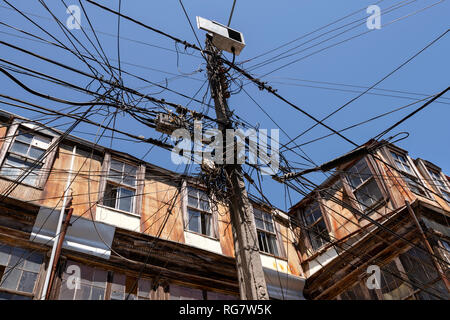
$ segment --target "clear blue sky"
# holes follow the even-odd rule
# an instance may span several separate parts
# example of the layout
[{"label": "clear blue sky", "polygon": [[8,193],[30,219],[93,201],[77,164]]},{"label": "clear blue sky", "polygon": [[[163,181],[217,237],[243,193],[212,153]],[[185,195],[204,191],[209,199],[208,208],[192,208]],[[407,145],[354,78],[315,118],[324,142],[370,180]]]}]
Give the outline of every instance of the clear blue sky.
[{"label": "clear blue sky", "polygon": [[[260,76],[288,62],[301,58],[300,60],[263,78],[282,95],[316,117],[321,118],[356,96],[362,88],[349,86],[370,86],[401,64],[449,28],[450,1],[374,1],[351,0],[295,1],[251,1],[237,0],[231,27],[243,32],[247,45],[235,61],[242,62],[304,35],[356,11],[360,11],[335,25],[306,37],[280,50],[243,64],[244,69],[304,42],[309,41],[293,51],[304,51],[252,71],[255,76]],[[366,94],[326,121],[329,126],[340,129],[402,106],[420,99],[445,89],[449,84],[449,63],[450,35],[447,35],[382,83],[377,88],[409,92],[370,91],[379,95]],[[187,51],[197,56],[180,55],[178,63],[173,41],[122,19],[120,36],[146,43],[135,43],[122,38],[120,51],[123,69],[155,82],[183,75],[168,82],[170,88],[192,96],[207,78],[204,71],[187,76],[185,75],[206,66],[197,52]],[[411,135],[397,145],[408,150],[413,158],[420,157],[435,163],[450,175],[450,104],[448,93],[446,98],[434,103],[392,132],[407,131]],[[122,2],[122,13],[192,43],[196,40],[178,1],[146,1],[131,0]],[[283,129],[292,137],[313,124],[312,120],[249,83],[245,89]],[[185,0],[184,4],[202,45],[206,34],[195,27],[196,15],[227,24],[233,1]],[[116,38],[103,33],[117,35],[117,17],[98,9],[83,1],[94,28],[102,32],[98,36],[111,63],[117,65]],[[0,39],[86,71],[86,67],[68,53],[51,46],[12,36],[6,33],[20,34],[0,24]],[[317,53],[315,51],[369,30],[364,23],[343,34],[316,46],[310,47],[357,24],[356,23],[312,41],[315,36],[359,19],[363,22],[369,16],[363,9],[377,2],[382,9],[382,28]],[[69,72],[1,46],[0,57],[78,84],[84,87],[89,81]],[[351,145],[340,138],[334,136],[305,146],[304,151],[318,164],[353,149]],[[229,104],[236,114],[253,124],[269,129],[276,127],[242,91],[230,97]],[[358,143],[363,143],[421,104],[417,104],[388,116],[345,132],[346,136]],[[36,15],[30,17],[52,34],[68,43],[47,11],[36,1],[19,0],[11,2],[24,12]],[[67,100],[87,101],[88,96],[24,76],[17,76],[33,89]],[[2,93],[60,110],[64,105],[31,96],[1,74]],[[15,12],[6,8],[7,3],[0,1],[1,21],[48,39],[47,35]],[[166,91],[161,93],[157,88],[143,88],[146,83],[124,76],[125,85],[170,101],[186,105],[188,100]],[[137,124],[129,117],[118,116],[117,128],[148,137],[160,137],[153,130]],[[266,177],[263,190],[274,204],[286,209],[284,189]],[[148,146],[115,139],[113,148],[141,157],[147,152]],[[155,148],[144,160],[175,170],[168,152]],[[53,14],[63,21],[68,18],[61,0],[46,0]],[[74,134],[93,141],[96,129],[82,124]],[[316,127],[297,141],[302,143],[328,133],[327,129]],[[0,108],[31,118],[38,118],[39,114],[1,104]],[[105,5],[117,10],[118,1],[99,1]],[[71,31],[88,46],[80,30]],[[293,154],[286,154],[291,161],[303,161]],[[202,111],[202,107],[196,103],[190,103],[191,108]],[[88,28],[86,17],[82,15],[82,27]],[[64,0],[68,5],[77,4],[79,0]],[[68,119],[61,119],[51,124],[64,124]],[[110,147],[110,139],[103,139],[101,143]],[[294,202],[301,199],[300,195],[292,194]],[[280,132],[281,143],[289,140]],[[318,83],[317,82],[340,83],[348,86]],[[384,12],[392,6],[399,8],[390,12]],[[204,86],[199,98],[206,92]],[[323,177],[314,177],[318,183]],[[436,2],[433,7],[420,11]]]}]

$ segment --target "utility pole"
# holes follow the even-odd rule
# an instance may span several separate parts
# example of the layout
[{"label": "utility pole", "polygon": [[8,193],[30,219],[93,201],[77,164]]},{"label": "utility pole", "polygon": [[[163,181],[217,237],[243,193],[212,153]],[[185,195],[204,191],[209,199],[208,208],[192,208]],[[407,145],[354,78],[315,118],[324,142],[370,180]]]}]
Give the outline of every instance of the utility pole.
[{"label": "utility pole", "polygon": [[[253,212],[253,208],[248,198],[241,166],[235,160],[233,164],[224,163],[225,169],[228,176],[228,196],[230,200],[231,220],[234,243],[237,272],[241,299],[246,300],[264,300],[269,299],[259,251],[258,241],[255,222]],[[233,129],[230,119],[230,113],[226,100],[229,94],[226,90],[225,80],[226,80],[225,70],[219,57],[220,52],[212,43],[211,35],[206,34],[206,47],[208,66],[208,74],[212,97],[214,99],[216,115],[219,125],[219,129],[222,131],[223,141],[226,141],[226,129]],[[226,148],[234,148],[234,145],[231,146],[227,145]]]}]

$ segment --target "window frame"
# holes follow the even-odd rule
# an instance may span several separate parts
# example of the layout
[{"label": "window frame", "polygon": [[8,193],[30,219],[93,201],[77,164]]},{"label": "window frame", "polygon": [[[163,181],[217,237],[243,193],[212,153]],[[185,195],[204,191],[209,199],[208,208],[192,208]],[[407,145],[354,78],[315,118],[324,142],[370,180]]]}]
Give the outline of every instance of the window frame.
[{"label": "window frame", "polygon": [[[193,184],[188,184],[185,179],[182,184],[182,196],[184,219],[184,231],[192,233],[209,238],[216,240],[219,240],[218,224],[217,213],[213,208],[212,203],[214,199],[211,199],[203,188]],[[189,204],[189,189],[193,189],[197,190],[197,200],[200,205],[200,192],[205,194],[208,200],[209,212],[198,207],[194,207]],[[200,230],[199,232],[189,229],[190,216],[189,212],[190,210],[194,211],[200,214],[199,224]],[[202,231],[202,215],[210,215],[210,234],[204,234]]]},{"label": "window frame", "polygon": [[[107,300],[114,300],[118,301],[122,300],[126,300],[127,296],[130,295],[130,298],[127,300],[152,300],[152,295],[153,281],[147,278],[131,276],[127,274],[118,272],[111,272],[111,275],[108,280],[108,284],[110,284],[110,289],[108,295],[106,296]],[[141,286],[144,282],[148,282],[149,286],[148,296],[142,294]],[[114,292],[123,295],[123,299],[113,299]],[[120,283],[116,277],[124,277],[124,284]],[[114,290],[114,286],[121,287],[121,292]],[[130,293],[132,288],[135,293]]]},{"label": "window frame", "polygon": [[[314,253],[319,251],[332,241],[330,236],[331,230],[325,211],[323,210],[323,206],[321,202],[322,201],[318,192],[316,196],[317,199],[313,200],[309,202],[302,208],[298,210],[298,214],[301,220],[305,225],[306,228],[309,229],[317,225],[322,221],[324,222],[327,238],[328,236],[328,242],[321,238],[321,242],[326,241],[316,248],[313,246],[313,242],[311,239],[311,233],[314,231],[310,230],[305,230],[304,235],[308,249],[313,253]],[[321,216],[311,224],[308,224],[305,213],[307,209],[312,206],[317,206],[317,210],[319,210]]]},{"label": "window frame", "polygon": [[[145,174],[146,166],[143,164],[137,164],[122,158],[116,157],[112,157],[108,151],[104,156],[101,172],[108,172],[101,177],[99,185],[99,198],[98,203],[108,210],[112,210],[140,218],[142,209],[143,194],[145,183]],[[132,203],[133,211],[128,211],[117,208],[117,201],[120,199],[116,197],[115,207],[107,206],[105,199],[107,184],[134,191],[134,196],[132,197]],[[128,165],[136,168],[135,185],[134,188],[127,184],[119,183],[116,181],[109,179],[110,170],[112,161],[116,161],[122,163],[124,168]],[[121,174],[125,175],[124,170]]]},{"label": "window frame", "polygon": [[[426,173],[430,180],[430,184],[432,184],[432,188],[438,191],[441,196],[441,198],[445,201],[450,205],[450,184],[446,178],[441,170],[437,168],[433,168],[429,165],[425,165]],[[436,181],[436,177],[434,175],[438,176],[440,181],[442,184],[442,186],[440,186],[438,181]]]},{"label": "window frame", "polygon": [[[450,264],[450,239],[446,239],[440,238],[438,240],[438,248],[441,254],[441,256],[443,260],[447,260],[448,264]],[[450,269],[450,266],[447,266],[446,269]]]},{"label": "window frame", "polygon": [[[282,250],[279,237],[280,235],[277,224],[272,213],[268,212],[267,211],[253,205],[253,215],[254,215],[256,231],[258,240],[258,248],[261,253],[277,257],[283,257],[283,250]],[[269,238],[272,237],[274,238],[273,244],[276,252],[272,252],[268,252],[262,249],[260,243],[260,233],[265,235],[266,242],[266,246],[269,251]],[[256,222],[257,218],[255,214],[255,211],[261,212],[262,219],[257,219],[262,221],[264,229],[259,228]],[[273,231],[265,229],[266,223],[265,215],[271,216],[270,217]]]},{"label": "window frame", "polygon": [[[367,156],[358,159],[354,161],[350,165],[345,168],[345,172],[340,174],[340,179],[345,191],[349,196],[351,200],[353,207],[358,210],[365,214],[370,214],[375,213],[377,208],[384,203],[388,202],[389,196],[384,187],[384,185],[379,177],[371,158]],[[381,198],[377,200],[369,206],[365,208],[362,207],[363,205],[358,199],[355,192],[368,184],[373,180],[376,184],[380,193]],[[371,174],[371,176],[361,183],[354,189],[349,180],[348,175],[348,170],[356,165],[359,161],[364,161]],[[360,216],[356,216],[359,222],[364,217]]]},{"label": "window frame", "polygon": [[[387,154],[390,161],[394,168],[396,168],[401,175],[402,179],[408,188],[413,194],[430,199],[432,198],[425,185],[423,184],[421,175],[420,174],[414,163],[410,158],[407,152],[389,147],[387,150]],[[398,167],[397,163],[392,154],[403,157],[407,161],[407,165],[411,168],[411,173],[406,171],[403,169]],[[423,190],[424,195],[414,191],[407,179],[411,180],[418,188]]]},{"label": "window frame", "polygon": [[[36,299],[40,296],[38,295],[41,285],[42,273],[45,268],[45,252],[37,251],[32,253],[43,257],[38,270],[31,270],[24,266],[27,260],[27,259],[23,260],[22,263],[15,267],[14,269],[18,269],[21,271],[21,275],[23,275],[23,272],[30,272],[36,274],[36,278],[34,281],[33,291],[29,292],[17,290],[20,283],[20,278],[17,284],[17,289],[4,288],[2,287],[0,288],[0,292],[7,294],[20,296],[28,298],[32,300]],[[9,247],[8,260],[7,264],[4,268],[0,278],[0,282],[3,281],[3,275],[6,271],[11,260],[11,255],[14,249],[24,250],[29,253],[33,251],[32,248],[25,247],[13,245],[9,244],[10,243],[1,242],[0,245],[4,247]]]},{"label": "window frame", "polygon": [[[90,295],[92,295],[92,287],[103,289],[103,300],[112,300],[113,290],[113,286],[116,285],[123,288],[119,294],[123,294],[123,299],[128,295],[127,288],[131,287],[135,284],[135,280],[138,279],[138,284],[135,289],[137,293],[132,300],[162,300],[156,297],[154,279],[146,276],[141,276],[136,274],[132,274],[125,271],[112,271],[107,265],[88,264],[71,258],[63,257],[65,261],[60,266],[61,269],[58,276],[58,284],[54,286],[52,295],[55,300],[60,300],[62,294],[61,289],[65,284],[66,279],[64,279],[66,275],[72,276],[66,272],[69,264],[76,265],[81,268],[91,269],[92,274],[99,271],[106,274],[106,279],[104,283],[104,287],[97,285],[98,281],[92,278],[89,281],[84,278],[80,279],[81,284],[88,285],[91,289]],[[150,285],[148,295],[142,295],[140,289],[140,283],[144,282],[149,282]],[[73,298],[75,298],[77,294],[76,289],[69,289],[73,292],[70,292],[73,301],[78,300]],[[113,278],[117,277],[117,276],[125,278],[125,282],[123,285]],[[121,299],[113,299],[117,301]]]},{"label": "window frame", "polygon": [[[34,140],[37,135],[50,140],[47,147],[44,151],[45,152],[52,146],[57,138],[56,135],[50,134],[47,130],[43,133],[22,123],[20,120],[14,120],[10,125],[6,133],[6,137],[0,149],[0,169],[3,169],[8,156],[11,154],[18,156],[22,159],[34,161],[35,159],[23,155],[19,153],[13,152],[11,150],[17,139],[17,135],[20,130],[27,134],[33,135],[32,141]],[[54,147],[42,161],[42,165],[37,175],[35,185],[24,180],[19,183],[21,184],[42,190],[50,174],[50,170],[55,158],[58,148]],[[15,181],[16,179],[5,176],[0,173],[1,178]],[[28,145],[31,146],[33,142]]]}]

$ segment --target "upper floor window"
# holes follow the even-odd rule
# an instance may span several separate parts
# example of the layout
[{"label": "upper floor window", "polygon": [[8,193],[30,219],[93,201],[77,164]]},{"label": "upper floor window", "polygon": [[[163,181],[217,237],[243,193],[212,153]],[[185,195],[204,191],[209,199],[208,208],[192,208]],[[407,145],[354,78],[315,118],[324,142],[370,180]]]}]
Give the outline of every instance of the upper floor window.
[{"label": "upper floor window", "polygon": [[260,251],[268,253],[277,256],[279,255],[277,245],[277,241],[275,229],[273,219],[271,214],[255,208],[253,210],[254,212],[255,222],[257,230],[258,239],[259,247]]},{"label": "upper floor window", "polygon": [[51,142],[51,139],[37,134],[26,132],[20,128],[17,132],[15,137],[12,142],[1,169],[0,174],[11,179],[16,179],[23,176],[27,176],[21,181],[30,185],[37,186],[39,181],[41,170],[44,165],[44,161],[41,157],[48,148]]},{"label": "upper floor window", "polygon": [[347,170],[346,175],[347,180],[358,203],[362,210],[365,211],[377,204],[379,201],[383,199],[383,196],[378,185],[376,180],[371,171],[367,163],[366,159],[363,158],[357,162],[354,166]]},{"label": "upper floor window", "polygon": [[433,183],[435,186],[440,192],[446,201],[450,203],[450,189],[442,178],[440,172],[427,168]]},{"label": "upper floor window", "polygon": [[399,154],[395,152],[391,151],[391,154],[393,158],[397,168],[405,172],[410,174],[414,174],[412,169],[410,165],[406,156]]},{"label": "upper floor window", "polygon": [[209,236],[213,236],[212,219],[212,214],[210,200],[207,194],[203,191],[192,187],[188,187],[187,214],[187,229],[194,232]]},{"label": "upper floor window", "polygon": [[104,199],[103,202],[106,206],[131,213],[135,213],[135,204],[137,167],[112,159],[107,177]]},{"label": "upper floor window", "polygon": [[330,242],[330,238],[326,224],[318,202],[314,202],[303,210],[303,218],[305,225],[305,232],[307,236],[313,250],[316,251],[324,245]]},{"label": "upper floor window", "polygon": [[391,151],[391,155],[397,168],[404,173],[403,178],[411,191],[419,195],[426,197],[427,195],[425,189],[422,184],[417,181],[417,176],[414,172],[413,167],[411,166],[407,156],[401,154],[396,152]]}]

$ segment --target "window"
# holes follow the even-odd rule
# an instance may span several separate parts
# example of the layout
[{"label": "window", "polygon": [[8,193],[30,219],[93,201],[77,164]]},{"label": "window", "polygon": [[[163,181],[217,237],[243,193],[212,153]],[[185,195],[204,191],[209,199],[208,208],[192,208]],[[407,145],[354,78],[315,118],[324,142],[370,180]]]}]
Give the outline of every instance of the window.
[{"label": "window", "polygon": [[[64,272],[62,275],[62,279],[59,296],[58,300],[104,300],[107,286],[107,271],[100,269],[80,264],[72,261],[68,261]],[[79,279],[77,280],[78,275]]]},{"label": "window", "polygon": [[445,268],[443,268],[444,270],[449,269],[450,259],[450,242],[440,239],[439,241],[441,245],[440,251],[444,261],[445,259],[448,263],[447,265],[443,266]]},{"label": "window", "polygon": [[366,296],[364,294],[360,283],[356,283],[354,286],[348,289],[342,293],[341,294],[340,296],[341,300],[366,300]]},{"label": "window", "polygon": [[450,193],[446,191],[442,190],[441,191],[443,196],[445,200],[449,203],[450,203]]},{"label": "window", "polygon": [[212,219],[212,213],[210,205],[210,200],[207,194],[202,191],[192,187],[188,187],[187,212],[187,229],[194,232],[209,236],[213,236]]},{"label": "window", "polygon": [[271,214],[254,208],[253,210],[254,212],[255,222],[257,231],[259,247],[260,251],[271,254],[277,256],[279,255],[277,245],[277,240],[274,225],[273,219]]},{"label": "window", "polygon": [[125,300],[128,296],[128,300],[151,300],[152,282],[141,277],[137,282],[137,278],[114,272],[90,266],[71,261],[67,261],[64,272],[63,271],[58,300]]},{"label": "window", "polygon": [[380,292],[383,300],[401,300],[409,296],[412,292],[408,284],[402,279],[402,275],[398,269],[396,265],[395,261],[391,261],[390,263],[384,266],[381,270],[381,274]]},{"label": "window", "polygon": [[427,196],[425,189],[421,184],[417,182],[417,178],[406,156],[395,152],[391,151],[391,154],[394,161],[395,165],[398,169],[404,173],[403,178],[406,183],[412,192],[425,197]]},{"label": "window", "polygon": [[208,291],[207,292],[207,300],[239,300],[238,296],[230,295],[216,292]]},{"label": "window", "polygon": [[104,205],[116,209],[132,213],[135,211],[136,180],[137,167],[118,161],[112,159],[111,162],[107,178],[105,193],[103,201]]},{"label": "window", "polygon": [[110,300],[124,300],[128,298],[128,300],[150,300],[151,286],[151,281],[144,279],[139,279],[139,281],[135,278],[121,274],[115,273],[113,277],[113,281],[111,285],[111,293]]},{"label": "window", "polygon": [[447,299],[450,298],[441,277],[436,270],[429,254],[413,246],[409,251],[400,255],[399,258],[402,264],[406,274],[409,279],[414,290],[416,299],[423,300]]},{"label": "window", "polygon": [[203,290],[197,289],[181,286],[171,284],[170,287],[170,300],[204,300],[203,294]]},{"label": "window", "polygon": [[[30,251],[21,248],[9,246],[5,244],[0,244],[0,281],[1,285],[0,290],[0,300],[19,299],[32,299],[38,277],[43,259],[43,255],[36,252],[31,253]],[[11,290],[16,292],[16,295],[9,292],[2,292],[2,288]]]},{"label": "window", "polygon": [[34,186],[37,186],[41,170],[44,164],[44,159],[38,160],[44,153],[50,145],[51,139],[43,136],[32,133],[27,133],[23,130],[19,129],[6,156],[0,172],[0,174],[14,180],[18,178],[23,174],[32,168],[33,168],[30,172],[21,182]]},{"label": "window", "polygon": [[434,185],[440,192],[445,200],[450,203],[450,190],[445,182],[442,178],[440,172],[427,168],[431,178]]},{"label": "window", "polygon": [[346,176],[347,180],[358,203],[358,204],[363,211],[367,211],[379,202],[383,197],[375,178],[372,173],[367,163],[366,159],[361,159],[353,166],[346,172]]},{"label": "window", "polygon": [[412,169],[407,160],[406,156],[399,154],[396,153],[391,151],[391,154],[397,167],[398,169],[410,174],[414,174]]},{"label": "window", "polygon": [[303,213],[303,219],[305,224],[306,234],[308,238],[312,248],[315,251],[330,241],[329,234],[319,204],[316,202],[314,202],[305,209]]}]

